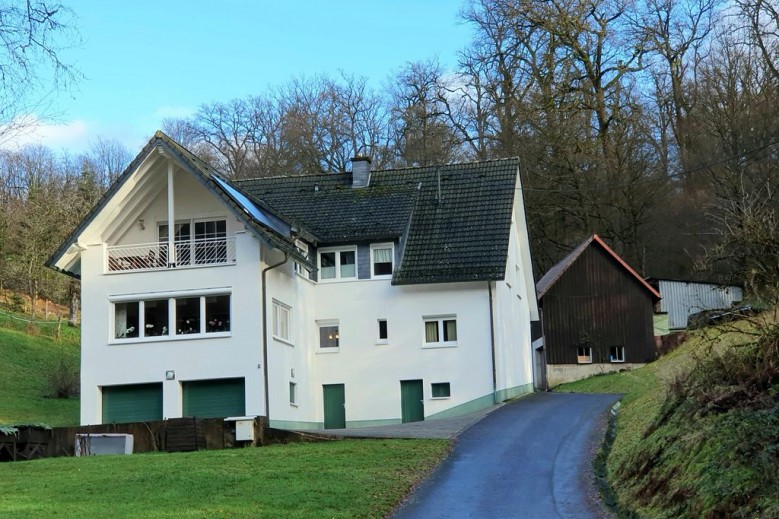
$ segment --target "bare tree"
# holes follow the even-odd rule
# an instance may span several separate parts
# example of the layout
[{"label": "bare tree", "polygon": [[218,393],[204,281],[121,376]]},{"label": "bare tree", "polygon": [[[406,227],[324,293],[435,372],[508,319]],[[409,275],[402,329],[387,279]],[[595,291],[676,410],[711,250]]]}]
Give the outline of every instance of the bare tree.
[{"label": "bare tree", "polygon": [[38,118],[50,115],[48,101],[51,93],[60,88],[67,88],[81,76],[74,67],[63,60],[62,54],[68,47],[78,43],[78,36],[72,21],[72,12],[60,3],[51,4],[41,1],[27,0],[20,2],[0,2],[0,93],[0,141],[6,140],[27,129]]}]

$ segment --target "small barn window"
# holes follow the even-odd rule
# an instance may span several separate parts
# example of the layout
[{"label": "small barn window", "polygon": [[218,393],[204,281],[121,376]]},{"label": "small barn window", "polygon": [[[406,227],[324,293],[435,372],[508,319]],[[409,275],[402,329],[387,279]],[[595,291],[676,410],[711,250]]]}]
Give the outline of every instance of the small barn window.
[{"label": "small barn window", "polygon": [[577,363],[592,363],[592,348],[589,346],[578,346],[577,349]]},{"label": "small barn window", "polygon": [[611,346],[610,349],[610,362],[615,363],[620,363],[625,362],[625,355],[624,346]]}]

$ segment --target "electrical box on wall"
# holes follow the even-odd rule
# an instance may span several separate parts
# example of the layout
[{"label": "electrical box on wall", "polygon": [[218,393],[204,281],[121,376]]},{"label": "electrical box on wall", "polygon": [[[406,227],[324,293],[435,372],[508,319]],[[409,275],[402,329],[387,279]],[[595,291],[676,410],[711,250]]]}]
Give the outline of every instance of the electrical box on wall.
[{"label": "electrical box on wall", "polygon": [[235,422],[235,441],[255,441],[255,429],[254,425],[255,417],[251,416],[245,416],[241,417],[232,417],[224,418],[226,422]]}]

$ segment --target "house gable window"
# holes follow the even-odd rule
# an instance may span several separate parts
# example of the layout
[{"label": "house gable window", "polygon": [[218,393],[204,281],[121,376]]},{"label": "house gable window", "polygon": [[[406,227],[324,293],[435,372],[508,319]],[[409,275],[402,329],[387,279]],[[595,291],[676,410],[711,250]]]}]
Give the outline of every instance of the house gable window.
[{"label": "house gable window", "polygon": [[229,294],[214,294],[210,295],[167,297],[151,297],[138,300],[113,301],[113,336],[114,340],[155,338],[159,340],[169,339],[175,336],[194,336],[230,332],[230,323],[231,307]]},{"label": "house gable window", "polygon": [[434,317],[424,317],[424,346],[429,347],[438,347],[455,346],[458,344],[457,339],[457,323],[456,316],[438,316]]},{"label": "house gable window", "polygon": [[351,247],[323,249],[319,251],[319,278],[323,281],[334,280],[357,279],[357,251],[356,247],[352,246]]},{"label": "house gable window", "polygon": [[[177,222],[174,226],[174,237],[176,253],[176,265],[202,265],[228,262],[227,244],[226,240],[227,234],[226,219],[209,219],[207,220],[193,220]],[[169,241],[169,227],[167,223],[159,223],[158,228],[158,234],[159,242],[164,245]],[[191,232],[194,227],[194,234]]]},{"label": "house gable window", "polygon": [[589,346],[577,346],[577,363],[584,364],[592,363],[592,348]]},{"label": "house gable window", "polygon": [[624,346],[610,346],[610,362],[615,363],[625,363],[625,351]]},{"label": "house gable window", "polygon": [[291,324],[292,308],[278,301],[274,300],[273,302],[272,329],[274,339],[282,341],[290,344],[292,343],[291,332]]},{"label": "house gable window", "polygon": [[371,246],[371,274],[372,278],[390,278],[393,273],[393,255],[394,251],[392,243],[388,243],[384,244],[375,244]]}]

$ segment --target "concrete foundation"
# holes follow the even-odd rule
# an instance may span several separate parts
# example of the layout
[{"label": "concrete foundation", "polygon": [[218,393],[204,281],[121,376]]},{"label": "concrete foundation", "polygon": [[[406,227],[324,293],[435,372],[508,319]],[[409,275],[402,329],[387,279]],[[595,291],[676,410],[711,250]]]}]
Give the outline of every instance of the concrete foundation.
[{"label": "concrete foundation", "polygon": [[593,363],[589,364],[547,364],[547,374],[549,387],[554,387],[563,383],[579,380],[595,375],[639,368],[646,364],[641,363]]}]

